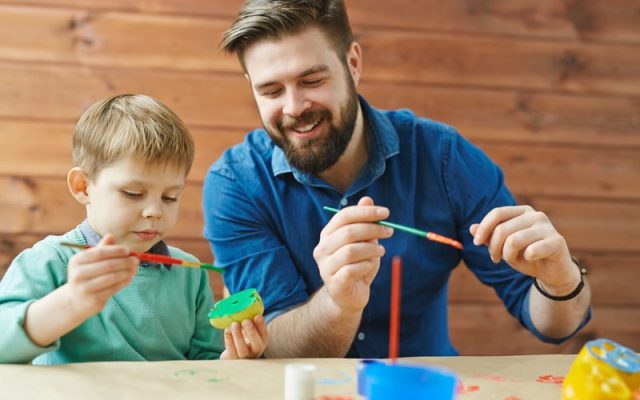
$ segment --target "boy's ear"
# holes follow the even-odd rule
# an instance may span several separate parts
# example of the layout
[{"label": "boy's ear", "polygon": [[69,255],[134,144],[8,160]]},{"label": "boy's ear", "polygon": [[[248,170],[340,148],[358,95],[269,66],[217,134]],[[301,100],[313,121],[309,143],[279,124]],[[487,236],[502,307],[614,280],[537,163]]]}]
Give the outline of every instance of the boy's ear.
[{"label": "boy's ear", "polygon": [[75,197],[77,201],[84,205],[89,204],[89,197],[87,189],[89,181],[85,171],[78,167],[73,167],[69,172],[67,176],[67,181],[70,192]]}]

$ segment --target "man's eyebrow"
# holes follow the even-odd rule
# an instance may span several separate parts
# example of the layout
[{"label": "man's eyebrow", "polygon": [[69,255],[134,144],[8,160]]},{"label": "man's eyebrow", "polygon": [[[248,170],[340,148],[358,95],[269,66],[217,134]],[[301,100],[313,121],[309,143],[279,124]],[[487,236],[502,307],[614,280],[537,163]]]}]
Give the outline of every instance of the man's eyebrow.
[{"label": "man's eyebrow", "polygon": [[[310,68],[304,71],[297,76],[297,78],[302,78],[316,73],[328,71],[329,69],[328,65],[323,64],[321,65],[317,65]],[[254,90],[259,90],[277,83],[276,81],[269,81],[267,82],[258,84],[254,86]]]}]

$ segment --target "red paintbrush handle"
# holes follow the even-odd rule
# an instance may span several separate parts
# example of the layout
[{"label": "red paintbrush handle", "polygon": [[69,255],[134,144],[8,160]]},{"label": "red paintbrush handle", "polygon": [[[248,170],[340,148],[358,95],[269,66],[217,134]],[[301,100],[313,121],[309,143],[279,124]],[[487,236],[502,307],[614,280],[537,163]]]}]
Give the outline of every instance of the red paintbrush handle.
[{"label": "red paintbrush handle", "polygon": [[394,256],[392,260],[391,294],[390,315],[390,325],[389,348],[389,358],[394,361],[398,357],[399,351],[399,326],[400,316],[401,294],[401,258],[398,256]]},{"label": "red paintbrush handle", "polygon": [[131,252],[129,255],[134,256],[143,261],[156,262],[154,263],[168,264],[179,265],[183,264],[183,260],[167,256],[149,253],[141,253]]}]

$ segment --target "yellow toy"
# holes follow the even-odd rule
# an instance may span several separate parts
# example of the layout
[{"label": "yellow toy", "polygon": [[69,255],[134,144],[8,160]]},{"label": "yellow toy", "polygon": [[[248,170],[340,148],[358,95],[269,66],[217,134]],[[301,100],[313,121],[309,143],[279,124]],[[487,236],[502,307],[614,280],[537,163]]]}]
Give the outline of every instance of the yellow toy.
[{"label": "yellow toy", "polygon": [[631,350],[612,341],[605,339],[598,339],[585,344],[571,366],[570,370],[564,381],[562,391],[562,400],[631,400],[640,394],[640,356]]},{"label": "yellow toy", "polygon": [[227,328],[234,322],[240,322],[247,319],[253,319],[255,316],[262,315],[264,311],[264,306],[261,298],[256,289],[245,289],[215,303],[213,308],[208,315],[210,323],[214,328],[221,329]]}]

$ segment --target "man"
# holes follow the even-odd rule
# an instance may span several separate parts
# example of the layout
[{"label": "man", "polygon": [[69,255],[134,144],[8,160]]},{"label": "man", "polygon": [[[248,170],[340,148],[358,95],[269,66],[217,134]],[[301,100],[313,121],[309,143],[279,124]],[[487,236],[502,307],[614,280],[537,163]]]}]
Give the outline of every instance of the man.
[{"label": "man", "polygon": [[[267,357],[387,357],[391,255],[400,255],[404,262],[400,356],[457,355],[449,339],[447,323],[447,284],[451,272],[462,259],[483,283],[493,286],[507,308],[524,326],[545,341],[558,342],[574,334],[589,318],[590,292],[563,239],[544,214],[526,206],[517,206],[503,183],[502,173],[487,157],[448,126],[418,117],[406,110],[382,112],[370,106],[356,91],[362,68],[362,49],[353,39],[342,0],[249,0],[222,41],[223,49],[238,56],[255,97],[264,128],[250,132],[244,142],[227,151],[210,169],[204,185],[205,236],[209,239],[219,264],[229,269],[224,280],[231,292],[250,287],[257,288],[265,302],[270,342],[265,352]],[[373,222],[385,219],[452,237],[464,243],[463,251],[392,230]],[[334,217],[323,210],[323,205],[342,209]]]}]

